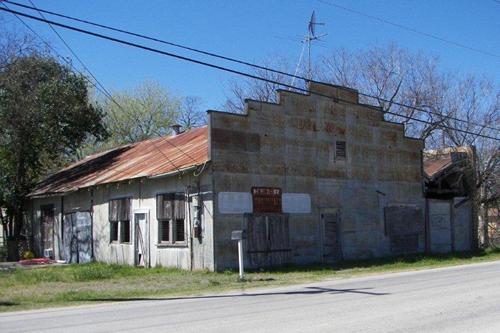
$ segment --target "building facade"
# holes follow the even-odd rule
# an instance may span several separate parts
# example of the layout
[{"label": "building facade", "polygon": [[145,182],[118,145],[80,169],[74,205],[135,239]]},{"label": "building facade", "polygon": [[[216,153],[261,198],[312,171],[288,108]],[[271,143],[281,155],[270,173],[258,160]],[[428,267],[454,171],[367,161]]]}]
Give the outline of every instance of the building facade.
[{"label": "building facade", "polygon": [[162,138],[132,145],[128,150],[91,157],[46,180],[32,195],[32,217],[35,225],[36,247],[39,252],[62,260],[83,262],[90,260],[137,265],[219,270],[238,266],[236,243],[230,239],[232,230],[246,230],[247,239],[244,243],[246,265],[255,268],[283,264],[334,263],[340,260],[368,258],[425,251],[426,246],[425,201],[423,188],[422,141],[406,137],[403,124],[385,121],[379,108],[359,103],[357,91],[347,88],[310,82],[310,96],[288,91],[278,91],[278,104],[247,100],[245,115],[208,111],[208,127],[188,131],[175,137]]}]

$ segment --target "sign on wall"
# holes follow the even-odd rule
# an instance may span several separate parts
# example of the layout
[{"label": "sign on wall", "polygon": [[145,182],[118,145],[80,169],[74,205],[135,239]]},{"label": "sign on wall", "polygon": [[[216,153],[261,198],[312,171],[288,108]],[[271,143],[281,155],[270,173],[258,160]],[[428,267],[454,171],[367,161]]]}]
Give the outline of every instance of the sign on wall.
[{"label": "sign on wall", "polygon": [[282,207],[284,213],[311,213],[311,198],[309,194],[305,193],[283,193],[282,200]]},{"label": "sign on wall", "polygon": [[218,206],[220,214],[239,214],[250,213],[253,211],[252,202],[252,198],[251,193],[245,192],[219,192],[218,197]]},{"label": "sign on wall", "polygon": [[[221,214],[242,214],[255,212],[256,213],[277,213],[306,214],[311,213],[311,196],[307,193],[281,193],[281,188],[258,187],[254,187],[251,192],[218,192],[218,209]],[[257,209],[254,208],[256,203]]]},{"label": "sign on wall", "polygon": [[269,187],[253,187],[252,191],[253,213],[282,213],[282,192],[281,188]]}]

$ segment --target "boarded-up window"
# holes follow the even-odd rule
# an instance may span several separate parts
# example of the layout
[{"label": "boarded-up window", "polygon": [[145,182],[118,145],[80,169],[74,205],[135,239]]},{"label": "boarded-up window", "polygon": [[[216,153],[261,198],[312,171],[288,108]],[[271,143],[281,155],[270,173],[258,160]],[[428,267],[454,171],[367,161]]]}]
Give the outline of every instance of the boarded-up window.
[{"label": "boarded-up window", "polygon": [[390,238],[391,250],[392,254],[406,254],[418,252],[419,246],[419,235],[423,233],[423,219],[422,212],[419,206],[413,205],[396,205],[384,207],[384,224],[385,235]]},{"label": "boarded-up window", "polygon": [[159,235],[159,243],[167,244],[184,243],[186,239],[185,236],[185,195],[182,193],[168,193],[164,194],[157,195],[157,215]]},{"label": "boarded-up window", "polygon": [[336,141],[335,150],[335,158],[338,159],[345,159],[346,157],[346,142],[344,141]]},{"label": "boarded-up window", "polygon": [[109,210],[110,232],[110,241],[113,242],[130,243],[130,198],[122,198],[120,199],[114,199],[109,201]]}]

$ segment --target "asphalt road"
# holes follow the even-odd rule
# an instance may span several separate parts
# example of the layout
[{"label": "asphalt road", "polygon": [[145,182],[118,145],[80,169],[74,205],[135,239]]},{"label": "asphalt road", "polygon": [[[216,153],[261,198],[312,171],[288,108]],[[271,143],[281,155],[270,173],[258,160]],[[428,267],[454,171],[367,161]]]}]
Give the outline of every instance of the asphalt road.
[{"label": "asphalt road", "polygon": [[159,300],[139,300],[75,307],[0,314],[0,332],[110,332],[115,331],[168,332],[415,332],[500,332],[500,262],[495,262],[447,268],[327,281],[319,283],[230,294],[179,298],[166,298]]}]

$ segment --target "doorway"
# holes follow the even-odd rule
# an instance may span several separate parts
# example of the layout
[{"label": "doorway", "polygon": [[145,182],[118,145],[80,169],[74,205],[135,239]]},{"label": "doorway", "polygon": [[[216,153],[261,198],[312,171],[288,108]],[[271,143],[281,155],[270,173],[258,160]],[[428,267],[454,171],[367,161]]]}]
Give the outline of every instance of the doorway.
[{"label": "doorway", "polygon": [[291,251],[289,235],[289,229],[288,214],[255,213],[245,215],[245,222],[247,233],[247,252],[249,256],[250,265],[254,268],[277,266],[288,264],[291,260]]},{"label": "doorway", "polygon": [[64,213],[63,226],[63,250],[64,258],[67,263],[89,263],[92,259],[92,217],[90,211],[84,211],[80,212]]},{"label": "doorway", "polygon": [[340,237],[340,209],[336,208],[331,208],[329,209],[323,209],[320,214],[321,219],[323,247],[322,249],[323,253],[323,262],[330,264],[336,263],[342,259],[342,251]]},{"label": "doorway", "polygon": [[149,210],[135,210],[134,213],[134,235],[135,233],[134,242],[134,264],[139,267],[150,267],[150,258],[149,235]]},{"label": "doorway", "polygon": [[54,259],[55,252],[54,249],[54,226],[55,218],[54,209],[55,211],[54,205],[50,204],[51,205],[45,205],[40,207],[41,213],[40,226],[41,224],[42,248],[42,256],[46,258]]}]

